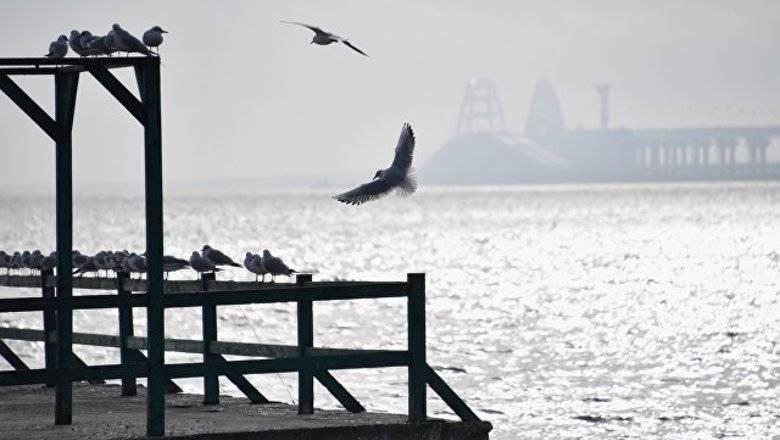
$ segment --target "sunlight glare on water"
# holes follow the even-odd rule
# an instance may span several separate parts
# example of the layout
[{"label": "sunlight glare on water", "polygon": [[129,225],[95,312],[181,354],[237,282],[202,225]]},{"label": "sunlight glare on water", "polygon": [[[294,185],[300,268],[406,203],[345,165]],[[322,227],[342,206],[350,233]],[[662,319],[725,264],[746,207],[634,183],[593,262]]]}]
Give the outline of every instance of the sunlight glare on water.
[{"label": "sunlight glare on water", "polygon": [[[360,207],[345,207],[319,191],[171,197],[165,200],[166,253],[186,257],[207,242],[241,261],[245,252],[267,248],[299,270],[316,271],[314,279],[403,280],[407,272],[427,272],[429,362],[478,414],[495,425],[493,438],[679,438],[766,437],[779,434],[780,328],[780,183],[714,184],[710,183],[425,189],[410,198],[392,197]],[[315,305],[316,344],[323,346],[405,348],[405,304],[399,300],[364,300]],[[136,198],[90,197],[76,199],[74,244],[83,252],[113,249],[143,250],[143,200]],[[52,198],[0,197],[0,249],[52,249],[55,240]],[[220,339],[253,342],[256,329],[262,342],[295,343],[295,309],[289,305],[220,307]],[[335,372],[370,411],[406,411],[406,377],[404,369]],[[199,313],[194,308],[166,312],[166,332],[168,337],[199,338]],[[108,311],[76,311],[75,331],[116,333],[116,313]],[[289,401],[296,381],[292,375],[252,376],[252,381],[272,399]],[[76,346],[88,363],[117,362],[116,350]],[[40,314],[0,314],[0,325],[40,327]],[[9,342],[31,365],[43,365],[40,344],[13,341]],[[453,417],[440,400],[431,397],[430,412],[439,417]],[[317,406],[334,407],[336,402],[317,387]],[[218,278],[253,279],[247,272],[236,269]],[[181,381],[186,391],[200,392],[200,380]],[[168,361],[198,360],[198,356],[168,353]],[[37,294],[33,291],[4,289],[2,297]],[[136,333],[144,333],[143,311],[136,310]],[[232,386],[222,381],[224,393],[238,394]],[[177,273],[177,278],[194,278],[194,273]]]}]

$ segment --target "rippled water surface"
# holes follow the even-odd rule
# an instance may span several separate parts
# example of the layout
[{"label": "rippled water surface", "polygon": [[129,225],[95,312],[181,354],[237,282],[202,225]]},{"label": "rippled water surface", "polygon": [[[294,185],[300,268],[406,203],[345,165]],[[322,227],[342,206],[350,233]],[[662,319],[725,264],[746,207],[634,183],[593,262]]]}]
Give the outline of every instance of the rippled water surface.
[{"label": "rippled water surface", "polygon": [[[480,416],[495,423],[494,438],[671,438],[702,439],[732,437],[770,438],[780,434],[780,211],[780,184],[745,184],[716,184],[427,189],[410,198],[391,198],[359,207],[344,207],[320,192],[261,193],[206,196],[173,196],[166,199],[166,252],[186,256],[206,241],[238,259],[248,250],[270,249],[299,269],[316,270],[315,279],[402,280],[407,272],[425,271],[428,278],[428,360]],[[326,346],[404,348],[406,335],[404,303],[398,300],[367,300],[315,305],[316,344]],[[143,249],[143,203],[137,198],[92,197],[76,200],[74,245],[91,253],[104,248]],[[0,196],[0,249],[51,249],[54,242],[53,199]],[[286,304],[219,308],[221,340],[295,343],[295,310]],[[335,373],[370,410],[403,412],[406,408],[406,375],[402,368]],[[167,336],[191,338],[201,334],[197,310],[167,311]],[[116,333],[116,312],[88,311],[74,313],[76,331]],[[272,399],[288,401],[295,396],[293,375],[265,375],[250,378]],[[115,350],[76,346],[88,363],[117,362]],[[0,324],[40,327],[39,314],[2,314]],[[41,365],[42,355],[38,343],[10,342],[32,365]],[[438,399],[431,397],[431,412],[442,417],[452,416]],[[335,406],[324,390],[317,388],[317,405]],[[199,392],[199,380],[181,382],[187,391]],[[168,354],[169,361],[198,360],[186,354]],[[136,332],[144,332],[143,312],[136,311]],[[35,295],[35,291],[5,291],[1,296]],[[220,278],[250,278],[237,269]],[[227,382],[222,392],[237,393]]]}]

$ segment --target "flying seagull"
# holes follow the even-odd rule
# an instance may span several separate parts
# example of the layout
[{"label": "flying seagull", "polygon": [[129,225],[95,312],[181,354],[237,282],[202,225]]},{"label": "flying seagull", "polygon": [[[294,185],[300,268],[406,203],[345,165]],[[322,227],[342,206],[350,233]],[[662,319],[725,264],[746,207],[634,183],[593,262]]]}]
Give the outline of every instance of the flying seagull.
[{"label": "flying seagull", "polygon": [[351,44],[348,40],[329,32],[323,30],[319,27],[303,23],[290,21],[282,21],[282,23],[291,24],[302,26],[311,30],[316,33],[310,44],[327,45],[336,42],[340,42],[357,52],[367,57],[369,56],[358,48]]},{"label": "flying seagull", "polygon": [[44,57],[55,58],[64,58],[68,51],[68,38],[64,35],[60,35],[56,41],[50,43],[49,52]]},{"label": "flying seagull", "polygon": [[159,55],[159,47],[163,42],[163,33],[167,33],[169,32],[164,30],[159,26],[155,26],[145,32],[142,36],[142,40],[145,45],[151,48],[157,48],[157,52]]},{"label": "flying seagull", "polygon": [[395,190],[404,195],[409,195],[416,191],[417,185],[411,165],[415,146],[415,137],[410,124],[404,123],[395,151],[394,160],[389,168],[378,170],[371,182],[363,184],[352,190],[333,197],[339,201],[347,204],[358,205],[368,201],[375,200]]}]

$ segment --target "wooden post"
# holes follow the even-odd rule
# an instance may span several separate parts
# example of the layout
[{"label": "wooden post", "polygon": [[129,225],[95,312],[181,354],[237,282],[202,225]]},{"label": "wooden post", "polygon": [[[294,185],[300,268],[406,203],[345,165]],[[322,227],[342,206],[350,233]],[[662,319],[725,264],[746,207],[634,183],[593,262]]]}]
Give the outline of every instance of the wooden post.
[{"label": "wooden post", "polygon": [[[56,178],[56,235],[58,259],[57,266],[57,284],[56,297],[64,299],[72,297],[72,127],[79,74],[59,72],[55,74],[55,107],[57,134],[55,158]],[[72,355],[72,308],[59,308],[56,313],[57,355],[57,367],[61,369],[70,368]],[[72,424],[72,383],[68,381],[58,381],[55,390],[55,425]]]},{"label": "wooden post", "polygon": [[[53,334],[56,330],[56,313],[52,310],[48,309],[43,311],[43,324],[45,340],[44,339],[45,369],[50,370],[56,368],[56,359],[57,351],[56,344],[52,342],[52,338]],[[55,295],[55,287],[47,287],[48,279],[53,279],[53,269],[41,270],[42,297],[47,298],[53,298]],[[48,387],[54,387],[56,383],[52,382],[45,385]]]},{"label": "wooden post", "polygon": [[[132,307],[126,306],[120,306],[118,310],[119,327],[120,361],[122,365],[131,363],[132,355],[127,346],[128,338],[133,336],[134,332],[133,325],[133,311]],[[133,396],[137,395],[137,389],[135,377],[125,377],[121,379],[121,396]],[[129,277],[129,273],[125,272],[117,272],[117,292],[119,296],[128,296],[133,293],[125,289],[125,284]]]},{"label": "wooden post", "polygon": [[[218,340],[216,305],[207,300],[202,307],[202,328],[203,350],[203,361],[209,366],[213,367],[220,359],[219,355],[211,352],[211,342]],[[214,405],[219,404],[219,375],[207,374],[204,377],[204,405]],[[208,291],[208,282],[215,279],[215,273],[205,273],[201,276],[202,290]]]},{"label": "wooden post", "polygon": [[407,314],[409,362],[408,375],[408,392],[409,398],[408,407],[410,422],[423,422],[427,419],[426,382],[426,373],[425,298],[425,274],[419,273],[407,274],[408,304],[408,310]]},{"label": "wooden post", "polygon": [[149,57],[140,69],[143,94],[142,99],[146,114],[144,129],[144,137],[146,236],[147,288],[149,303],[147,307],[148,373],[147,412],[147,436],[162,436],[165,430],[165,397],[166,385],[164,340],[163,271],[163,197],[160,80],[160,69],[159,58]]},{"label": "wooden post", "polygon": [[[313,302],[311,298],[306,298],[297,301],[297,333],[299,356],[306,357],[307,350],[313,346]],[[306,363],[304,369],[298,372],[298,414],[313,414],[314,399],[313,382],[313,366]],[[296,276],[296,285],[302,285],[311,282],[312,278],[310,274],[300,274]]]}]

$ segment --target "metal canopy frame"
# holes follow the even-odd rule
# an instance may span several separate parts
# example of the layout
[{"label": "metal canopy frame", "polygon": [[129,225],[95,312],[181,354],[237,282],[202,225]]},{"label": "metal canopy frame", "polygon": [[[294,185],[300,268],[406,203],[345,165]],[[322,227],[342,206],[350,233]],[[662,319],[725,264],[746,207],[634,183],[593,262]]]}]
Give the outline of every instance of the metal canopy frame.
[{"label": "metal canopy frame", "polygon": [[[166,389],[166,377],[164,361],[163,252],[163,217],[160,61],[158,57],[111,58],[0,58],[0,89],[55,142],[56,170],[56,248],[58,252],[56,294],[57,299],[68,300],[72,297],[72,237],[73,233],[72,204],[72,130],[79,77],[82,72],[89,72],[144,128],[146,245],[148,294],[147,315],[147,350],[148,356],[147,435],[160,435],[164,434],[164,397]],[[55,102],[55,115],[53,119],[10,78],[16,75],[50,75],[54,76]],[[56,310],[56,368],[66,370],[74,367],[72,355],[72,309],[67,307]],[[55,424],[72,424],[72,383],[68,380],[56,381],[55,402]],[[136,98],[108,69],[133,67],[141,99]]]}]

